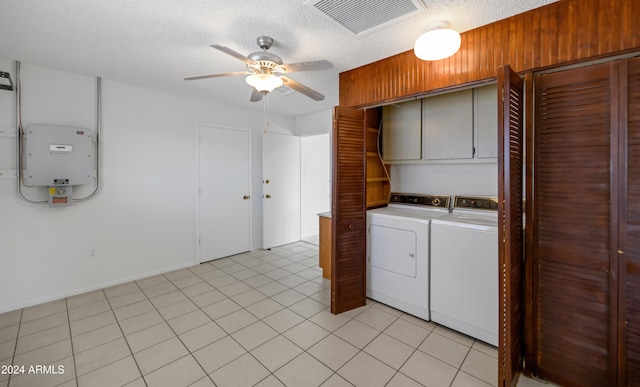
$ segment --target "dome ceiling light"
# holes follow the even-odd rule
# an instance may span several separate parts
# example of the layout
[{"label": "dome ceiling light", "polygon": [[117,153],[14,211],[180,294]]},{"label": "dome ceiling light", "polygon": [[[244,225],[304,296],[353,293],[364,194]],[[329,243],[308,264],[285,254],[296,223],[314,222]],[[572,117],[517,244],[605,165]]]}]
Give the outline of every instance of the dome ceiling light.
[{"label": "dome ceiling light", "polygon": [[445,21],[438,21],[430,25],[427,32],[418,37],[414,45],[414,53],[419,59],[432,61],[444,59],[453,55],[459,50],[461,43],[461,37],[459,33],[453,29],[449,29],[449,23]]},{"label": "dome ceiling light", "polygon": [[283,85],[283,80],[279,77],[275,75],[268,73],[258,74],[249,75],[246,79],[246,83],[253,87],[257,90],[261,92],[270,92],[279,87]]}]

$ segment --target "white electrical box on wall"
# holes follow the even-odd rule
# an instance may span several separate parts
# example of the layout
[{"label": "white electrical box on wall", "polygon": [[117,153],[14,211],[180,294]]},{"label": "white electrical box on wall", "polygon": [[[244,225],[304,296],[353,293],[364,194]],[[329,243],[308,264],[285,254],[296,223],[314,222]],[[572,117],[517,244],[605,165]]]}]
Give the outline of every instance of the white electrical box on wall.
[{"label": "white electrical box on wall", "polygon": [[25,184],[29,186],[67,186],[89,184],[92,179],[92,172],[95,167],[94,153],[90,130],[76,127],[41,124],[33,124],[28,126],[24,134],[25,140],[23,153],[25,168],[24,174]]}]

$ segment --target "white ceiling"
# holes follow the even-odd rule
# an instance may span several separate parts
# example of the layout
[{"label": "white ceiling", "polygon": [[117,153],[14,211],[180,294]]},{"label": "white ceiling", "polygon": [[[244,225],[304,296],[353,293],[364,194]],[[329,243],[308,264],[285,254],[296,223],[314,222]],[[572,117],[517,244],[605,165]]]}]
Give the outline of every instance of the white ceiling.
[{"label": "white ceiling", "polygon": [[447,20],[452,28],[462,32],[556,1],[548,0],[423,0],[426,10],[385,28],[357,37],[344,30],[300,0],[57,0],[4,0],[0,12],[0,57],[91,76],[215,100],[224,103],[262,110],[263,102],[249,103],[251,90],[241,76],[191,81],[183,81],[184,76],[246,70],[242,62],[209,47],[211,43],[223,45],[245,54],[259,50],[255,41],[258,35],[269,35],[276,41],[270,51],[278,55],[287,63],[327,59],[335,65],[333,70],[293,73],[288,76],[326,95],[325,101],[316,102],[298,93],[273,92],[268,97],[269,111],[294,116],[328,109],[338,103],[338,74],[342,72],[412,49],[415,40],[432,21]]}]

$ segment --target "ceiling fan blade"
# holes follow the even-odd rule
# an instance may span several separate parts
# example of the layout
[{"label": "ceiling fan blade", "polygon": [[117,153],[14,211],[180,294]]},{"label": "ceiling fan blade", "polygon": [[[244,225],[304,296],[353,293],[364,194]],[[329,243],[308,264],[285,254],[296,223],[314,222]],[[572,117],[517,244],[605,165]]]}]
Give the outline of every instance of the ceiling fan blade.
[{"label": "ceiling fan blade", "polygon": [[234,72],[224,73],[214,74],[202,75],[185,77],[184,80],[195,80],[212,78],[229,76],[246,75],[251,74],[251,73],[247,71],[244,71],[240,72]]},{"label": "ceiling fan blade", "polygon": [[252,94],[250,98],[250,101],[253,102],[257,102],[261,100],[262,100],[264,94],[256,89],[252,87]]},{"label": "ceiling fan blade", "polygon": [[288,87],[304,95],[317,101],[324,100],[325,96],[322,94],[294,80],[284,76],[279,77],[283,80],[283,84]]},{"label": "ceiling fan blade", "polygon": [[254,62],[244,55],[232,49],[225,46],[215,45],[211,45],[209,46],[225,53],[238,59],[242,61],[246,64],[251,64]]},{"label": "ceiling fan blade", "polygon": [[319,61],[299,62],[300,63],[285,64],[280,66],[276,69],[283,69],[279,72],[292,73],[290,72],[312,71],[325,70],[334,68],[332,63],[326,60],[317,60]]}]

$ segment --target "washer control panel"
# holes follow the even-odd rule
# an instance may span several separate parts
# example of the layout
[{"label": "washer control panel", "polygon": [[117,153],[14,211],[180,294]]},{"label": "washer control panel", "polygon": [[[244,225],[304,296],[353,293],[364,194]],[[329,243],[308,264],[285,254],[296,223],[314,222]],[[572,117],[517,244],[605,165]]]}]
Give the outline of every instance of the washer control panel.
[{"label": "washer control panel", "polygon": [[454,208],[465,209],[483,210],[492,211],[498,211],[498,199],[495,197],[484,197],[462,196],[456,196],[454,202]]},{"label": "washer control panel", "polygon": [[449,209],[450,205],[450,196],[446,195],[425,195],[421,194],[401,193],[391,193],[390,203],[419,205],[426,206],[444,208]]}]

